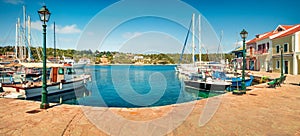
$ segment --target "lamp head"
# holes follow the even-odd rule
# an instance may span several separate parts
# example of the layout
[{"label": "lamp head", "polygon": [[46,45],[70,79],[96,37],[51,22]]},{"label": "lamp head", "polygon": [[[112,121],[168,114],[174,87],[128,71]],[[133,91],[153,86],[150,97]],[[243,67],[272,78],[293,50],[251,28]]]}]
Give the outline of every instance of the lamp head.
[{"label": "lamp head", "polygon": [[248,35],[248,32],[244,29],[240,32],[240,36],[241,34],[242,39],[246,39]]},{"label": "lamp head", "polygon": [[50,11],[45,7],[47,6],[43,6],[38,12],[39,16],[41,21],[45,23],[46,22],[48,22],[51,14]]}]

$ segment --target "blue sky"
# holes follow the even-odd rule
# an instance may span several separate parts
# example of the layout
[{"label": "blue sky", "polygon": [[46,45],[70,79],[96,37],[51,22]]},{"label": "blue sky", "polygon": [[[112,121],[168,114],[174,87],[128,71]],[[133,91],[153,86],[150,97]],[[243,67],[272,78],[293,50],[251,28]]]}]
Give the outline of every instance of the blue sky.
[{"label": "blue sky", "polygon": [[[255,0],[249,1],[227,0],[183,0],[185,1],[169,0],[160,1],[152,0],[125,0],[121,2],[110,0],[89,0],[85,1],[65,0],[45,0],[46,5],[52,14],[47,29],[47,47],[53,47],[53,21],[55,21],[57,26],[57,47],[65,49],[89,49],[108,50],[130,52],[179,52],[184,41],[191,17],[191,14],[197,11],[203,15],[201,23],[203,27],[201,33],[203,42],[207,48],[211,46],[217,46],[221,31],[223,31],[222,43],[224,52],[228,51],[235,47],[235,42],[240,39],[239,33],[244,27],[249,33],[248,39],[253,38],[257,34],[273,30],[280,24],[289,25],[300,24],[300,8],[299,10],[300,1],[296,0]],[[27,14],[31,16],[32,24],[32,40],[33,46],[40,46],[42,36],[40,23],[37,12],[43,4],[44,0],[39,1],[23,0],[0,0],[0,15],[1,19],[0,28],[0,45],[14,45],[15,33],[15,24],[18,17],[22,17],[22,5],[26,5]],[[90,43],[92,38],[98,42]],[[208,39],[215,42],[204,42]],[[90,40],[85,42],[83,39]],[[210,50],[216,50],[215,47]]]}]

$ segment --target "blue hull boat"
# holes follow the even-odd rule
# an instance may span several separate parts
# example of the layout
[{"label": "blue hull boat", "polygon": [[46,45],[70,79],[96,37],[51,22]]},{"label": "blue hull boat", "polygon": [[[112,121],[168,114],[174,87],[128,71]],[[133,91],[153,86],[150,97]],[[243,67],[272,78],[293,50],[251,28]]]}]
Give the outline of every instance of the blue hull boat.
[{"label": "blue hull boat", "polygon": [[[231,81],[232,79],[231,84],[232,82],[231,87],[227,88],[228,91],[230,91],[234,90],[238,88],[241,88],[242,80],[242,78],[240,77],[236,78],[232,78]],[[246,87],[251,86],[253,81],[254,77],[251,75],[249,79],[245,79],[245,85]]]}]

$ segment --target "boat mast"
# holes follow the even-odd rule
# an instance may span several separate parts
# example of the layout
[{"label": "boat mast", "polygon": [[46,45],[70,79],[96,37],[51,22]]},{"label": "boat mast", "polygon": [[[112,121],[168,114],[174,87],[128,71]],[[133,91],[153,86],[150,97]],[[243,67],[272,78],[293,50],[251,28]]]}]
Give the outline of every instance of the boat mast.
[{"label": "boat mast", "polygon": [[28,27],[28,34],[27,32],[28,36],[28,40],[27,38],[28,42],[28,60],[30,63],[31,59],[31,48],[30,50],[31,44],[31,23],[30,16],[28,16],[28,25],[27,23]]},{"label": "boat mast", "polygon": [[185,49],[188,39],[190,32],[190,31],[192,24],[192,19],[190,22],[188,31],[185,39],[184,44],[180,57],[178,64],[180,64],[182,61],[183,56]]},{"label": "boat mast", "polygon": [[[221,57],[220,59],[222,61],[223,55],[222,55],[222,52],[220,53],[220,50],[222,50],[221,46],[223,45],[221,44],[222,43],[222,38],[223,38],[223,30],[221,31],[221,34],[220,34],[219,45],[217,50],[217,54],[219,54],[219,52]],[[221,48],[221,49],[220,48]]]},{"label": "boat mast", "polygon": [[21,33],[21,29],[20,18],[18,18],[18,24],[17,22],[18,26],[18,44],[19,48],[18,46],[19,50],[19,59],[22,59],[23,54],[22,56],[23,53],[22,51],[21,40],[22,40]]},{"label": "boat mast", "polygon": [[23,61],[26,57],[26,10],[24,5],[23,7],[23,40],[24,44],[23,42],[24,45],[23,50],[23,54],[22,59]]},{"label": "boat mast", "polygon": [[15,58],[18,59],[18,55],[17,57],[18,51],[18,41],[19,43],[18,39],[19,41],[18,32],[18,21],[16,24],[16,35],[15,39],[16,37],[15,42]]},{"label": "boat mast", "polygon": [[194,36],[195,32],[195,22],[194,24],[195,20],[195,15],[193,12],[192,19],[192,36],[193,34],[192,39],[192,61],[194,65],[195,63],[195,58],[194,60],[195,54],[195,34]]},{"label": "boat mast", "polygon": [[202,50],[201,41],[201,17],[199,13],[198,20],[198,29],[199,33],[198,37],[199,51],[199,60],[201,66],[202,57],[202,53],[201,48]]},{"label": "boat mast", "polygon": [[54,52],[55,64],[57,62],[56,53],[56,42],[55,29],[55,21],[54,23]]}]

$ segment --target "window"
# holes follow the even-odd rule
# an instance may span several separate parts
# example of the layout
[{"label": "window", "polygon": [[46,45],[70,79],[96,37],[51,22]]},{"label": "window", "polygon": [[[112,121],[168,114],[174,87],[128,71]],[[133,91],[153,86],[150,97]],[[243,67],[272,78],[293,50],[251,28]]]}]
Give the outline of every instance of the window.
[{"label": "window", "polygon": [[279,32],[283,31],[283,29],[279,27],[277,30],[277,32]]},{"label": "window", "polygon": [[75,70],[72,68],[67,68],[67,74],[69,75],[76,74]]},{"label": "window", "polygon": [[276,48],[276,53],[279,53],[280,51],[280,45],[277,45]]},{"label": "window", "polygon": [[284,52],[287,52],[288,50],[288,44],[286,42],[284,45]]},{"label": "window", "polygon": [[279,69],[280,62],[279,59],[276,63],[276,69]]},{"label": "window", "polygon": [[64,69],[63,68],[59,68],[58,73],[60,75],[64,75]]}]

